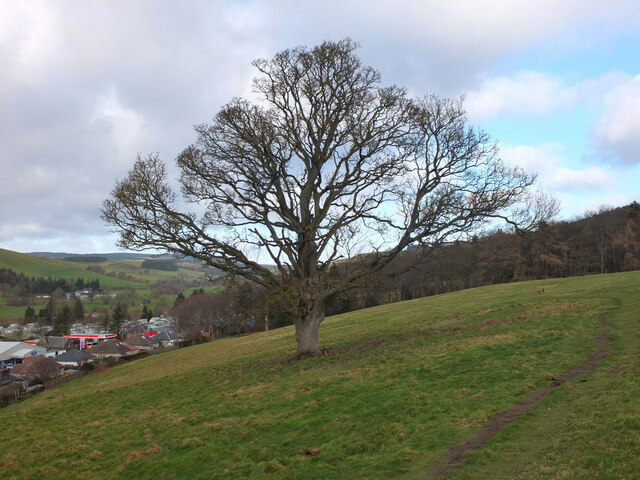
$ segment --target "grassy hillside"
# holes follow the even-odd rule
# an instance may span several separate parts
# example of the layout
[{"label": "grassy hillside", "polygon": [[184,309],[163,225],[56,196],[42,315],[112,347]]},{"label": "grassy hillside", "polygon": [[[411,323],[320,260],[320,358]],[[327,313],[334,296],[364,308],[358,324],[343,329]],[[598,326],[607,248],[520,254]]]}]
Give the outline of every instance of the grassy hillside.
[{"label": "grassy hillside", "polygon": [[[0,268],[9,268],[18,273],[23,273],[28,276],[67,279],[83,278],[87,281],[98,278],[101,286],[113,294],[117,294],[132,288],[136,290],[136,300],[132,301],[132,305],[145,304],[154,307],[160,299],[160,294],[151,294],[151,287],[157,282],[165,282],[196,285],[205,278],[204,274],[194,262],[178,262],[178,271],[166,271],[141,268],[144,260],[110,260],[98,263],[78,262],[68,262],[58,259],[41,257],[0,249]],[[6,305],[6,299],[0,298],[0,323],[6,324],[23,319],[26,306],[12,306]],[[110,305],[99,299],[92,302],[85,301],[85,309],[90,310],[94,308],[105,309]],[[47,301],[33,300],[33,308],[42,308]],[[166,304],[171,305],[176,295],[164,295]],[[92,267],[100,267],[105,274],[87,270]]]},{"label": "grassy hillside", "polygon": [[[97,264],[107,271],[112,271],[121,272],[135,277],[138,281],[149,282],[151,283],[162,280],[168,281],[179,280],[187,281],[194,280],[198,280],[203,278],[203,273],[200,271],[184,268],[178,263],[178,271],[165,271],[154,269],[141,269],[143,260],[110,260],[99,264]],[[88,266],[92,264],[81,264]]]},{"label": "grassy hillside", "polygon": [[[167,281],[182,280],[188,281],[202,279],[203,273],[193,268],[193,263],[182,264],[178,263],[178,271],[165,271],[140,268],[144,260],[110,260],[98,263],[78,262],[70,262],[52,258],[47,258],[0,249],[0,267],[4,267],[29,276],[38,276],[62,278],[80,278],[88,279],[99,278],[102,286],[108,288],[137,287],[141,284],[150,283],[163,280]],[[130,275],[134,280],[128,281],[86,270],[91,266],[97,266],[108,272],[115,272],[116,277],[120,274]]]},{"label": "grassy hillside", "polygon": [[108,276],[92,272],[85,270],[88,264],[72,262],[66,262],[61,260],[41,257],[0,249],[0,267],[9,268],[18,273],[23,273],[28,276],[43,277],[48,277],[64,279],[72,279],[83,278],[88,280],[98,278],[102,287],[109,288],[119,287],[138,286],[138,283],[126,281]]},{"label": "grassy hillside", "polygon": [[593,339],[607,330],[612,353],[591,372],[556,388],[551,395],[471,454],[463,467],[452,472],[451,478],[469,479],[504,478],[634,478],[640,470],[640,379],[637,374],[640,363],[640,272],[493,286],[378,307],[329,318],[321,328],[321,341],[332,355],[293,363],[286,361],[296,348],[290,327],[244,337],[227,339],[151,357],[73,382],[0,411],[5,441],[0,453],[2,479],[71,478],[332,478],[426,478],[450,448],[468,440],[492,417],[523,400],[586,359],[598,348]]}]

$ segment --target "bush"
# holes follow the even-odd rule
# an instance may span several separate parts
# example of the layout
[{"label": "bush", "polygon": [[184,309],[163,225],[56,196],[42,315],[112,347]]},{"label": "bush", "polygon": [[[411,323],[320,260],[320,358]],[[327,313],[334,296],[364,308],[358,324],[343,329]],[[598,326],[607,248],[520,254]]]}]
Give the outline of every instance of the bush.
[{"label": "bush", "polygon": [[5,402],[17,399],[20,394],[24,391],[24,386],[22,382],[14,382],[7,385],[0,387],[0,401]]},{"label": "bush", "polygon": [[106,357],[99,362],[99,367],[102,368],[110,368],[115,366],[118,362],[118,360],[114,357]]},{"label": "bush", "polygon": [[90,372],[95,370],[96,368],[96,366],[94,362],[87,362],[80,365],[79,370],[85,372]]}]

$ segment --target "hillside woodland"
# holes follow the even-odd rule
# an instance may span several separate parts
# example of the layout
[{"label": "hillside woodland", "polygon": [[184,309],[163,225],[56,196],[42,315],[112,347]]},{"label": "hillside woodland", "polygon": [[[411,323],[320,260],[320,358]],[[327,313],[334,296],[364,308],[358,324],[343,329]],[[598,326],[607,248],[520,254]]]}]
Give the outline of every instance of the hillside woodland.
[{"label": "hillside woodland", "polygon": [[[433,252],[426,261],[405,273],[349,295],[334,298],[331,314],[370,306],[481,286],[520,281],[628,271],[640,269],[640,204],[634,202],[626,206],[615,208],[602,207],[597,211],[588,213],[576,219],[541,224],[537,230],[522,235],[498,230],[481,237],[474,237],[470,242],[453,244]],[[402,271],[407,261],[410,265],[412,253],[407,252],[390,267]]]}]

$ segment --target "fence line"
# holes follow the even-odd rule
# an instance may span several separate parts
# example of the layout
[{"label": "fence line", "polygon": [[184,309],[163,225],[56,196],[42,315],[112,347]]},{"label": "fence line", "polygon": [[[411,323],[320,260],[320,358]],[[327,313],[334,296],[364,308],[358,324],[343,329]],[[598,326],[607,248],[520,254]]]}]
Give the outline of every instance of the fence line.
[{"label": "fence line", "polygon": [[46,380],[44,384],[45,389],[51,389],[68,382],[84,376],[88,373],[83,371],[79,371],[68,375],[56,377]]}]

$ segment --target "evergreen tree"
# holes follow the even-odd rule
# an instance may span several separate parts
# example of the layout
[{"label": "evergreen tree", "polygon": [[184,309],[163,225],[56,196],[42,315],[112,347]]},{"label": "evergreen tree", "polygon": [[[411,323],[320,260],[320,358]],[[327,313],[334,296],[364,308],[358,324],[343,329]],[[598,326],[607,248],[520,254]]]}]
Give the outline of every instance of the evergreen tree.
[{"label": "evergreen tree", "polygon": [[141,316],[141,318],[143,318],[148,321],[153,317],[153,312],[151,308],[144,304]]},{"label": "evergreen tree", "polygon": [[25,321],[33,321],[35,318],[35,311],[31,305],[30,305],[26,308],[24,319],[25,317]]},{"label": "evergreen tree", "polygon": [[64,304],[64,305],[60,311],[56,316],[53,322],[53,326],[52,335],[56,335],[61,336],[69,333],[71,325],[73,321],[73,312],[68,304]]},{"label": "evergreen tree", "polygon": [[174,303],[174,307],[175,307],[179,305],[183,302],[184,302],[185,298],[184,294],[182,292],[178,293],[178,294]]},{"label": "evergreen tree", "polygon": [[78,298],[76,298],[74,302],[73,315],[75,320],[81,320],[84,318],[85,310],[84,312],[84,307],[82,301]]},{"label": "evergreen tree", "polygon": [[110,322],[111,322],[110,318],[110,314],[108,310],[105,314],[101,323],[101,327],[103,332],[109,332]]},{"label": "evergreen tree", "polygon": [[50,298],[45,306],[44,312],[41,309],[41,315],[46,325],[52,325],[55,314],[56,303],[54,298]]},{"label": "evergreen tree", "polygon": [[123,333],[122,328],[124,324],[128,319],[128,310],[127,305],[119,301],[114,308],[110,317],[109,326],[109,330],[111,333],[115,333],[118,338],[123,339],[122,336]]}]

